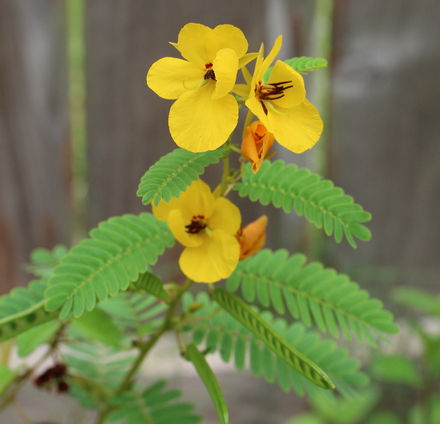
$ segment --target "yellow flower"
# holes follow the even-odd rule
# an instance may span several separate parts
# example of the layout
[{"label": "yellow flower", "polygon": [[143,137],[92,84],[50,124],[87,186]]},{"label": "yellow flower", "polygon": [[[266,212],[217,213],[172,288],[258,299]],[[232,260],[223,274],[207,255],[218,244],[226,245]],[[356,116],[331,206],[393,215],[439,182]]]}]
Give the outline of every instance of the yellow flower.
[{"label": "yellow flower", "polygon": [[237,84],[234,91],[241,95],[245,94],[247,98],[246,105],[250,110],[267,128],[274,135],[276,140],[283,146],[294,153],[301,153],[310,148],[318,141],[323,129],[323,123],[318,111],[306,98],[306,92],[303,77],[285,62],[278,60],[273,67],[267,81],[264,81],[264,75],[280,50],[283,38],[279,36],[268,56],[264,60],[260,49],[260,56],[257,60],[254,74],[250,82],[250,87],[245,91],[243,85]]},{"label": "yellow flower", "polygon": [[147,84],[156,94],[165,99],[177,99],[172,105],[169,115],[169,124],[170,132],[177,145],[193,152],[202,152],[218,148],[226,141],[238,123],[238,103],[230,93],[234,86],[238,69],[257,56],[253,54],[245,54],[249,45],[241,30],[231,25],[220,25],[212,29],[201,24],[189,23],[182,28],[179,34],[177,43],[171,43],[181,54],[184,59],[165,57],[154,63],[149,70],[146,78]]},{"label": "yellow flower", "polygon": [[266,239],[266,233],[265,229],[268,221],[267,215],[264,215],[259,218],[253,222],[249,224],[243,229],[239,233],[237,237],[239,241],[240,245],[240,260],[243,260],[251,256],[261,250],[265,243]]},{"label": "yellow flower", "polygon": [[267,155],[274,142],[274,135],[267,131],[266,127],[259,121],[254,121],[252,124],[246,127],[246,134],[242,140],[241,149],[242,153],[252,164],[252,169],[255,174],[258,171]]},{"label": "yellow flower", "polygon": [[224,197],[215,198],[208,185],[199,179],[191,185],[178,199],[172,199],[169,203],[161,202],[157,207],[153,207],[153,213],[160,220],[167,221],[169,227],[175,238],[185,247],[179,259],[179,265],[183,273],[190,279],[196,282],[211,283],[229,277],[236,268],[240,254],[240,246],[236,236],[241,224],[241,215],[239,209]]}]

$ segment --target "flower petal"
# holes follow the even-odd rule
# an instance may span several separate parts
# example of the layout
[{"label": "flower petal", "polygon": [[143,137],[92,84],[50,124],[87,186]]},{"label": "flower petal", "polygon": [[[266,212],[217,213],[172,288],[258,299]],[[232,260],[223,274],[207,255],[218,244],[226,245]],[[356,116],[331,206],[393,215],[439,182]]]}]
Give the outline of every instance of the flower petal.
[{"label": "flower petal", "polygon": [[258,171],[274,142],[274,137],[272,133],[268,132],[265,126],[259,121],[254,121],[252,124],[246,127],[246,134],[242,141],[241,148],[242,154],[252,162],[252,170],[255,174]]},{"label": "flower petal", "polygon": [[214,82],[210,82],[194,92],[186,92],[171,106],[169,117],[169,126],[172,137],[178,146],[193,152],[202,152],[210,150],[214,150],[224,144],[236,126],[238,121],[238,106],[234,97],[230,94],[218,99],[212,99],[215,88]]},{"label": "flower petal", "polygon": [[204,69],[206,64],[213,61],[215,57],[215,52],[211,55],[214,57],[208,57],[206,48],[208,39],[212,31],[212,29],[204,25],[196,23],[187,23],[180,31],[178,37],[178,42],[174,45],[185,59]]},{"label": "flower petal", "polygon": [[245,99],[248,98],[250,91],[250,85],[244,84],[235,84],[232,91],[239,96],[245,98]]},{"label": "flower petal", "polygon": [[274,129],[273,132],[277,141],[283,146],[294,153],[301,153],[310,148],[318,141],[323,129],[323,123],[318,111],[306,98],[301,104],[290,110],[287,110],[283,113],[269,112],[268,119]]},{"label": "flower petal", "polygon": [[246,226],[242,231],[238,238],[240,245],[241,251],[240,256],[240,260],[243,260],[251,256],[261,250],[265,243],[266,239],[266,232],[265,228],[267,225],[268,219],[266,215],[264,215],[259,218]]},{"label": "flower petal", "polygon": [[216,77],[215,90],[212,99],[218,99],[228,94],[233,89],[236,79],[238,68],[238,58],[235,52],[231,49],[222,49],[218,51],[212,67]]},{"label": "flower petal", "polygon": [[205,283],[212,283],[220,280],[229,277],[236,268],[240,254],[240,245],[235,237],[220,230],[215,230],[211,232],[210,237],[206,237],[203,244],[198,247],[187,247],[182,253],[179,259],[179,264],[182,271],[187,277],[196,282]]},{"label": "flower petal", "polygon": [[206,183],[201,180],[197,180],[190,185],[185,192],[181,194],[179,198],[174,198],[168,203],[161,201],[158,206],[152,206],[154,216],[158,219],[164,221],[168,221],[168,215],[172,210],[177,209],[181,211],[186,225],[190,223],[193,216],[203,215],[203,216],[207,217],[211,216],[214,208],[215,197],[211,192],[210,188]]},{"label": "flower petal", "polygon": [[279,52],[282,46],[282,37],[281,35],[277,37],[271,50],[267,57],[264,59],[260,66],[255,70],[254,79],[253,83],[260,81],[262,81],[263,77],[263,76],[270,65],[272,63]]},{"label": "flower petal", "polygon": [[232,48],[240,59],[247,51],[248,47],[248,43],[246,38],[242,31],[238,28],[229,24],[217,25],[213,30],[213,36],[215,40],[217,45],[217,49]]},{"label": "flower petal", "polygon": [[204,74],[204,68],[199,68],[193,64],[184,60],[176,58],[166,57],[155,62],[150,68],[147,75],[146,80],[148,87],[161,97],[167,99],[176,99],[186,91],[196,89],[203,80]]},{"label": "flower petal", "polygon": [[204,232],[200,232],[195,234],[191,234],[186,231],[185,225],[188,225],[188,223],[184,218],[181,210],[177,209],[174,209],[169,212],[167,222],[170,230],[178,242],[187,247],[196,247],[201,245],[204,241],[207,236]]},{"label": "flower petal", "polygon": [[220,197],[215,200],[214,208],[211,215],[209,216],[208,223],[209,228],[216,230],[219,229],[224,230],[227,234],[235,235],[238,231],[240,227],[241,223],[241,214],[239,208],[227,199],[223,197]]},{"label": "flower petal", "polygon": [[263,108],[261,101],[256,97],[254,96],[252,91],[251,90],[251,95],[247,101],[245,103],[248,108],[263,124],[267,129],[269,131],[273,133],[274,133],[274,129],[269,121],[265,111]]},{"label": "flower petal", "polygon": [[239,59],[239,69],[240,69],[245,66],[250,62],[259,56],[259,53],[247,53]]},{"label": "flower petal", "polygon": [[267,83],[266,84],[285,82],[284,86],[294,86],[283,91],[284,96],[279,99],[271,101],[275,107],[290,108],[298,105],[304,101],[306,94],[303,77],[296,71],[286,63],[281,61],[277,61],[272,70]]}]

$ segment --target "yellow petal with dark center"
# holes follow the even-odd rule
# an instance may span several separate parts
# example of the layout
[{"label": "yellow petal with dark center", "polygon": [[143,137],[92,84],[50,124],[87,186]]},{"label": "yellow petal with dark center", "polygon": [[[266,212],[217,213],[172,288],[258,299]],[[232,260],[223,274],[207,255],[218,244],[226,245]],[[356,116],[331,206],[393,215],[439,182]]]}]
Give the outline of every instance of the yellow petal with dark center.
[{"label": "yellow petal with dark center", "polygon": [[215,91],[212,98],[214,99],[218,99],[228,94],[233,89],[236,79],[238,68],[238,58],[235,52],[231,49],[220,49],[213,63],[213,69],[216,78]]},{"label": "yellow petal with dark center", "polygon": [[240,227],[241,223],[241,214],[239,208],[227,199],[223,197],[218,197],[215,202],[213,211],[209,218],[208,225],[209,223],[209,228],[216,230],[219,229],[224,230],[227,234],[235,235],[238,231]]},{"label": "yellow petal with dark center", "polygon": [[178,146],[194,152],[202,152],[210,150],[214,150],[224,144],[236,126],[238,121],[238,106],[234,97],[229,94],[218,99],[212,99],[215,88],[215,82],[211,81],[196,91],[184,93],[171,107],[169,117],[169,126],[172,137]]},{"label": "yellow petal with dark center", "polygon": [[310,148],[318,141],[323,129],[323,123],[318,111],[306,98],[301,104],[290,110],[285,109],[284,113],[269,112],[268,119],[274,129],[275,138],[282,146],[295,153],[301,153]]},{"label": "yellow petal with dark center", "polygon": [[184,218],[181,210],[177,209],[174,209],[169,212],[167,222],[170,230],[178,242],[187,247],[195,247],[199,246],[203,243],[206,236],[205,232],[203,230],[198,233],[193,234],[188,233],[185,226],[189,224]]},{"label": "yellow petal with dark center", "polygon": [[193,63],[199,67],[204,68],[206,64],[213,61],[215,57],[215,52],[213,57],[208,57],[206,46],[210,43],[207,42],[212,29],[204,25],[196,23],[187,23],[180,31],[178,37],[178,41],[175,46],[186,60]]},{"label": "yellow petal with dark center", "polygon": [[179,259],[179,264],[182,271],[187,277],[196,282],[205,283],[212,283],[220,280],[229,277],[236,268],[240,254],[240,245],[235,237],[220,230],[215,230],[211,232],[210,237],[206,237],[203,244],[198,247],[188,247],[182,253]]},{"label": "yellow petal with dark center", "polygon": [[168,203],[161,201],[158,206],[152,206],[154,216],[160,220],[164,221],[168,221],[168,216],[171,211],[176,209],[180,210],[186,225],[190,223],[193,216],[203,215],[207,218],[213,213],[215,198],[207,184],[201,180],[197,180],[190,185],[185,192],[182,193],[179,198],[174,198]]},{"label": "yellow petal with dark center", "polygon": [[301,75],[291,67],[284,62],[280,61],[277,61],[272,70],[269,78],[266,84],[270,86],[270,84],[283,82],[285,87],[294,86],[283,91],[283,97],[271,101],[275,107],[290,108],[298,105],[304,101],[306,94],[304,85],[304,81]]},{"label": "yellow petal with dark center", "polygon": [[155,62],[150,68],[147,74],[146,80],[148,87],[161,97],[167,99],[176,99],[188,90],[195,90],[202,81],[205,73],[204,68],[199,68],[192,63],[178,58],[165,57]]}]

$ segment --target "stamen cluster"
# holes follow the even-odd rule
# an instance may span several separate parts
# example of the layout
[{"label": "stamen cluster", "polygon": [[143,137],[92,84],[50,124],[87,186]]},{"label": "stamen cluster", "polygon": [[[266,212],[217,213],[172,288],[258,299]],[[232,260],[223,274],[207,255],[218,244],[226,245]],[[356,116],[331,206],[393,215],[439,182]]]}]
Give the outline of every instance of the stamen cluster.
[{"label": "stamen cluster", "polygon": [[193,216],[192,219],[191,223],[185,226],[186,230],[187,233],[192,234],[197,234],[201,231],[205,229],[207,226],[204,215],[196,215],[198,216]]}]

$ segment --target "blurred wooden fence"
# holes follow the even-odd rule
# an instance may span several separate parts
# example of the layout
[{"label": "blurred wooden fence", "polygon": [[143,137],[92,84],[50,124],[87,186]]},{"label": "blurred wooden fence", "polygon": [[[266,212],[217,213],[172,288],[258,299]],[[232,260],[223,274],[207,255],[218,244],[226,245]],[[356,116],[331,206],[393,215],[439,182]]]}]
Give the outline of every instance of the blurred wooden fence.
[{"label": "blurred wooden fence", "polygon": [[[335,39],[332,63],[333,89],[330,164],[330,176],[375,216],[370,226],[375,238],[355,251],[329,243],[333,262],[345,265],[362,263],[384,266],[436,267],[440,249],[439,199],[440,185],[440,85],[437,78],[440,73],[439,25],[440,3],[436,0],[381,0],[337,0],[335,4]],[[254,51],[264,37],[269,9],[283,0],[223,0],[217,3],[194,0],[147,1],[143,0],[85,0],[85,15],[88,170],[88,226],[92,227],[109,216],[146,210],[135,193],[140,177],[160,156],[174,148],[166,127],[170,102],[160,99],[145,87],[145,73],[152,62],[163,56],[176,53],[166,42],[176,40],[179,29],[187,22],[200,22],[212,27],[221,23],[231,23],[244,30]],[[29,279],[20,269],[32,248],[70,242],[72,223],[70,152],[67,91],[66,6],[63,0],[1,0],[0,5],[0,293]],[[311,55],[309,40],[314,1],[286,0],[288,15],[283,18],[291,25],[296,55]],[[279,211],[273,211],[270,242],[276,247],[285,247],[292,251],[298,247],[299,221],[288,219]],[[256,217],[261,209],[252,207],[244,210],[245,221]]]}]

